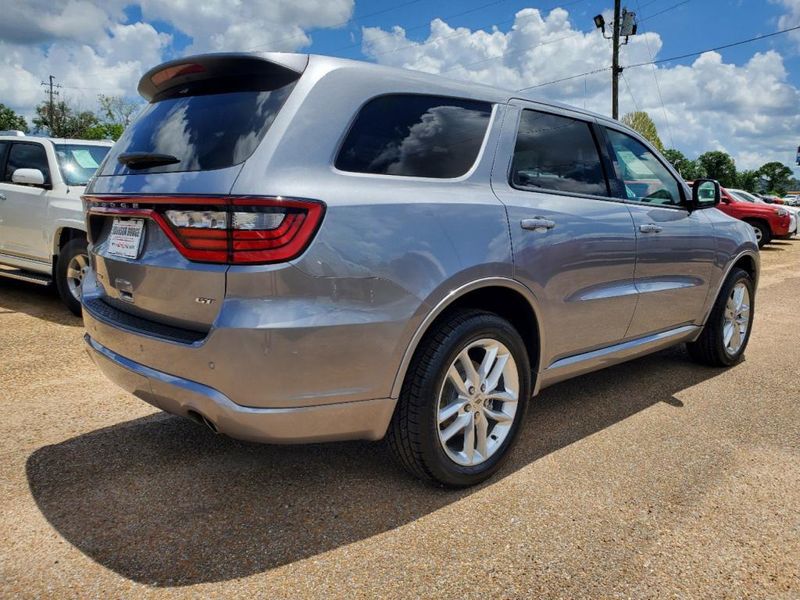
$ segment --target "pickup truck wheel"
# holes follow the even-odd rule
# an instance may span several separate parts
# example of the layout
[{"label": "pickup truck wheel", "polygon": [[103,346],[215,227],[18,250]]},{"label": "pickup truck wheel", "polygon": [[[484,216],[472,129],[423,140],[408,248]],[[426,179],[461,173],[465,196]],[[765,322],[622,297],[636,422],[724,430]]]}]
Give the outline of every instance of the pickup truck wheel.
[{"label": "pickup truck wheel", "polygon": [[748,224],[750,224],[754,231],[756,235],[758,246],[760,248],[767,244],[771,241],[771,232],[769,228],[765,223],[758,221],[749,221]]},{"label": "pickup truck wheel", "polygon": [[427,334],[410,365],[387,436],[388,445],[398,462],[416,477],[452,487],[463,487],[476,484],[492,475],[503,463],[518,435],[531,391],[530,367],[526,347],[516,329],[507,321],[492,313],[470,310],[453,314]]},{"label": "pickup truck wheel", "polygon": [[76,238],[63,245],[56,262],[55,283],[62,302],[77,316],[81,316],[81,305],[80,301],[83,279],[89,266],[89,260],[86,239]]},{"label": "pickup truck wheel", "polygon": [[741,360],[749,340],[754,316],[754,285],[750,274],[741,269],[734,269],[723,286],[701,335],[695,342],[686,345],[691,357],[697,362],[710,366],[723,367],[732,366]]}]

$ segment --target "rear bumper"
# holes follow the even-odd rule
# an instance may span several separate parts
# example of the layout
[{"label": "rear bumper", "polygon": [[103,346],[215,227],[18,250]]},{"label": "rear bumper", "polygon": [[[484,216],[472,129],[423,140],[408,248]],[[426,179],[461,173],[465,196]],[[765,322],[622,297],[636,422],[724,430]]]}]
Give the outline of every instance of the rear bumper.
[{"label": "rear bumper", "polygon": [[269,409],[245,407],[237,404],[213,388],[156,370],[126,358],[107,348],[86,334],[85,339],[88,353],[106,377],[124,389],[150,404],[170,413],[187,417],[199,415],[211,421],[218,432],[243,440],[272,443],[303,443],[359,439],[376,440],[383,438],[397,401],[391,399],[381,399],[329,404],[315,406]]}]

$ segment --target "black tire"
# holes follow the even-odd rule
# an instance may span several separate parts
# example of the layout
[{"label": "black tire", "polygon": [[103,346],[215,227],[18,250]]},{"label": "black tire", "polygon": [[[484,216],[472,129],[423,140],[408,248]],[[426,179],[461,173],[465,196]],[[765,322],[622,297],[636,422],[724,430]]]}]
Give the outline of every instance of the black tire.
[{"label": "black tire", "polygon": [[761,248],[765,245],[771,242],[772,238],[771,230],[767,224],[763,222],[759,221],[749,221],[747,223],[761,234],[757,233],[758,241],[758,247]]},{"label": "black tire", "polygon": [[[466,310],[453,313],[443,319],[428,332],[420,344],[409,367],[387,435],[388,446],[399,464],[420,479],[452,487],[464,487],[476,484],[490,477],[502,464],[518,436],[531,393],[531,379],[530,364],[525,344],[517,331],[509,322],[495,314],[476,310]],[[504,440],[485,461],[473,466],[461,466],[449,457],[440,441],[438,412],[439,396],[449,369],[460,352],[472,343],[487,338],[500,342],[508,349],[516,364],[518,377],[518,398],[515,415]],[[489,432],[490,438],[494,431],[494,426]]]},{"label": "black tire", "polygon": [[[716,367],[727,367],[735,365],[743,358],[752,330],[755,308],[754,284],[751,275],[742,269],[734,268],[722,288],[700,337],[694,342],[686,344],[688,351],[693,360],[701,364]],[[724,330],[725,313],[728,300],[734,288],[740,282],[744,283],[749,293],[749,320],[744,339],[738,351],[732,354],[725,349]]]},{"label": "black tire", "polygon": [[87,241],[82,238],[74,238],[65,244],[61,249],[56,262],[55,275],[55,283],[59,296],[64,304],[68,307],[71,312],[77,316],[81,316],[81,306],[80,301],[71,292],[68,280],[68,268],[71,260],[77,256],[81,255],[85,255],[88,265],[88,258]]}]

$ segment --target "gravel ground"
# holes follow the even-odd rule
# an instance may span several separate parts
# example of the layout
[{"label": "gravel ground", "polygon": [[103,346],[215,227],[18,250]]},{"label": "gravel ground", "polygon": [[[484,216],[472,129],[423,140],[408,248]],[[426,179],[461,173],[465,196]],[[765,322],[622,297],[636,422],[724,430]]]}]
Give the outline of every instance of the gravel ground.
[{"label": "gravel ground", "polygon": [[216,437],[191,422],[159,413],[105,381],[82,350],[82,326],[44,289],[0,281],[0,407],[5,423],[0,448],[0,596],[39,597],[439,597],[559,597],[800,598],[800,327],[796,309],[800,291],[800,241],[778,242],[764,251],[755,327],[745,362],[727,372],[694,366],[680,348],[554,386],[536,399],[512,458],[494,480],[475,489],[457,492],[438,490],[412,480],[393,466],[382,443],[349,443],[294,447],[259,446]]}]

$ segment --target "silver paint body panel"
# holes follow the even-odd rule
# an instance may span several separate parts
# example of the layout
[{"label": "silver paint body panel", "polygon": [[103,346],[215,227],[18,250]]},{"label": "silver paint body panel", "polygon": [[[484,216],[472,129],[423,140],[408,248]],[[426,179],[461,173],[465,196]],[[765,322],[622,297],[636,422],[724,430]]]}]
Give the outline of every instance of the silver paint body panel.
[{"label": "silver paint body panel", "polygon": [[[435,318],[453,302],[476,289],[501,287],[513,290],[528,302],[539,327],[536,390],[553,382],[691,338],[705,321],[715,292],[736,257],[746,254],[759,260],[750,228],[713,210],[640,216],[626,201],[580,198],[512,189],[507,177],[521,104],[598,123],[608,121],[584,111],[514,99],[515,93],[374,65],[314,56],[259,147],[242,165],[216,171],[97,177],[89,194],[220,194],[285,196],[317,199],[326,203],[324,222],[306,253],[290,263],[259,266],[212,266],[188,262],[150,227],[142,261],[128,261],[107,256],[102,239],[91,249],[95,270],[84,281],[84,300],[101,300],[119,310],[150,321],[200,332],[202,339],[186,344],[122,326],[102,314],[84,310],[90,350],[107,375],[124,386],[133,372],[138,385],[161,390],[145,399],[171,412],[185,415],[188,408],[235,425],[228,428],[231,435],[266,441],[361,438],[376,439],[384,434],[414,351]],[[495,107],[476,165],[463,177],[447,180],[345,173],[332,167],[336,152],[359,108],[370,98],[389,93],[425,93],[488,101]],[[634,224],[644,217],[671,224],[658,244],[641,239]],[[520,221],[540,216],[556,222],[552,229],[522,229]],[[318,438],[292,419],[307,419],[309,406],[317,409]],[[134,304],[124,302],[112,284],[117,278],[131,284]],[[263,415],[281,414],[282,438]],[[650,322],[648,316],[665,301],[675,304]],[[212,304],[196,303],[195,297],[216,299]],[[328,418],[343,419],[335,426],[322,423]],[[370,426],[355,411],[363,409]]]}]

